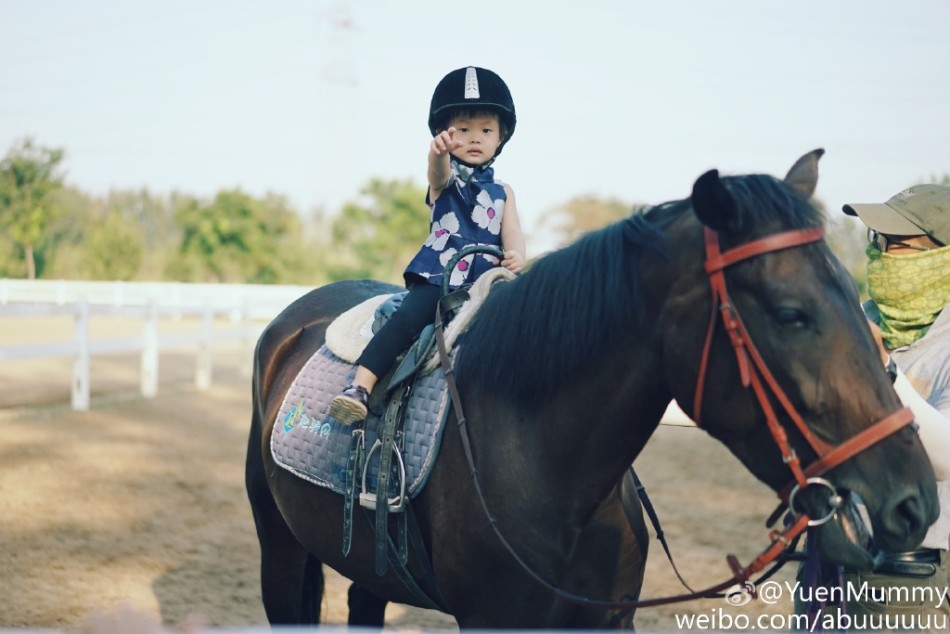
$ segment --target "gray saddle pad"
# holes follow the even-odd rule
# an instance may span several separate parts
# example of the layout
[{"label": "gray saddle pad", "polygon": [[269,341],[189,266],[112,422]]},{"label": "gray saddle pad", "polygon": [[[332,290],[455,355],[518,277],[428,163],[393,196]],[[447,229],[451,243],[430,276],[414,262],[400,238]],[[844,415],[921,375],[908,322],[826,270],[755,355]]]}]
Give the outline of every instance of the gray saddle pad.
[{"label": "gray saddle pad", "polygon": [[[372,414],[364,423],[350,427],[342,425],[328,415],[330,400],[352,381],[357,366],[340,360],[323,345],[308,361],[295,379],[280,408],[271,439],[271,451],[277,464],[308,481],[343,495],[352,437],[355,429],[364,429],[367,452],[376,439],[376,430],[379,417]],[[412,498],[422,489],[434,462],[449,404],[443,369],[439,368],[416,381],[408,403],[401,451],[405,462],[407,494]],[[375,492],[379,458],[377,450],[371,457],[367,480],[368,488]],[[396,495],[397,482],[393,482],[389,495]]]}]

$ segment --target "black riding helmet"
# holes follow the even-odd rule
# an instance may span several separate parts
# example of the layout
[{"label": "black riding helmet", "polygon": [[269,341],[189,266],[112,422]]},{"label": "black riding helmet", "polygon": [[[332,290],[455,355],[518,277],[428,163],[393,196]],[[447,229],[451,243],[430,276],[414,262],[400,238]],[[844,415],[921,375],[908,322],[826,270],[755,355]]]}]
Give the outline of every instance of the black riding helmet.
[{"label": "black riding helmet", "polygon": [[438,84],[432,97],[428,122],[431,134],[435,136],[438,130],[444,128],[447,115],[458,110],[488,110],[497,112],[500,119],[507,129],[507,134],[499,146],[495,156],[500,154],[504,146],[513,134],[516,122],[516,115],[512,96],[505,82],[495,73],[489,70],[477,67],[468,67],[455,70],[446,75]]}]

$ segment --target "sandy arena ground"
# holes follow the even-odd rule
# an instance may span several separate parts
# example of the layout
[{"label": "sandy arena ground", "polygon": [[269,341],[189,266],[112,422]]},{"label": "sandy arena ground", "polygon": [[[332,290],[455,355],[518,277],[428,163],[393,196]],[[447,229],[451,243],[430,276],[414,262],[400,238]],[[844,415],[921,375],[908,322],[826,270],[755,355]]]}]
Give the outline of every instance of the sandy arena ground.
[{"label": "sandy arena ground", "polygon": [[[0,362],[0,628],[76,628],[94,614],[130,606],[170,627],[196,612],[213,626],[232,627],[266,623],[258,589],[258,546],[243,486],[243,465],[250,406],[249,351],[235,344],[215,347],[213,387],[202,392],[194,386],[195,353],[186,349],[161,354],[159,396],[149,400],[138,395],[139,361],[136,355],[96,357],[92,365],[92,406],[89,412],[73,412],[68,405],[72,363],[67,359]],[[695,428],[662,426],[635,465],[656,508],[682,574],[694,588],[706,587],[729,577],[724,555],[732,551],[746,564],[766,545],[765,518],[774,507],[774,495],[750,476],[726,450]],[[635,620],[639,631],[677,631],[676,615],[780,616],[790,613],[790,600],[784,597],[769,606],[759,599],[739,608],[717,599],[640,610]],[[72,326],[68,319],[0,319],[0,345],[71,337]],[[653,539],[643,597],[654,597],[683,592],[657,541]],[[393,628],[416,629],[454,628],[451,617],[434,612],[390,604],[386,620]],[[345,623],[345,581],[330,570],[323,618],[329,623]],[[94,337],[137,333],[141,322],[99,318],[93,320]],[[198,327],[174,322],[162,325],[162,331]],[[794,577],[790,567],[775,578],[782,582]]]}]

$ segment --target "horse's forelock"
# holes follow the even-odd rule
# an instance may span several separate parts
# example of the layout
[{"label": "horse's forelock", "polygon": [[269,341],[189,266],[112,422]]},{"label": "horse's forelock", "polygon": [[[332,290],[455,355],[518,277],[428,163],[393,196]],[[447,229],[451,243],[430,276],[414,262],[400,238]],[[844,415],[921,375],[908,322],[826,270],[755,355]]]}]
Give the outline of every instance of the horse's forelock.
[{"label": "horse's forelock", "polygon": [[781,181],[771,176],[762,174],[749,175],[724,177],[722,181],[736,201],[743,219],[743,226],[752,230],[756,227],[773,227],[776,222],[790,230],[825,224],[824,214],[816,207],[799,197],[793,189]]}]

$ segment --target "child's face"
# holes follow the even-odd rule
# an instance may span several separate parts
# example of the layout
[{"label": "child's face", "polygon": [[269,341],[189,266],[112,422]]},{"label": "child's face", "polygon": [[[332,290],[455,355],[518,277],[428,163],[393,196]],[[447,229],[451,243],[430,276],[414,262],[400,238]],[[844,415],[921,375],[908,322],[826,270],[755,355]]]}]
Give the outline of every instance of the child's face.
[{"label": "child's face", "polygon": [[463,142],[463,146],[452,151],[452,155],[470,164],[479,165],[486,163],[493,158],[502,140],[500,133],[498,116],[493,114],[488,115],[466,116],[455,116],[448,125],[456,129],[452,139]]}]

